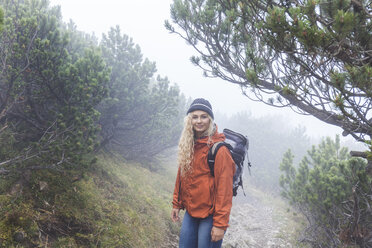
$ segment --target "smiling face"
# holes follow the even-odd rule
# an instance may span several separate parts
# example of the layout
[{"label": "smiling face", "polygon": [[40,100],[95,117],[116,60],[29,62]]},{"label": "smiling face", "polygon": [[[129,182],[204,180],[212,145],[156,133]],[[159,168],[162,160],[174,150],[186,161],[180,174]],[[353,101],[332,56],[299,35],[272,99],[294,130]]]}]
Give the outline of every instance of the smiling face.
[{"label": "smiling face", "polygon": [[210,123],[210,119],[205,111],[198,110],[191,112],[191,118],[192,116],[191,122],[195,135],[198,138],[200,138],[209,127]]}]

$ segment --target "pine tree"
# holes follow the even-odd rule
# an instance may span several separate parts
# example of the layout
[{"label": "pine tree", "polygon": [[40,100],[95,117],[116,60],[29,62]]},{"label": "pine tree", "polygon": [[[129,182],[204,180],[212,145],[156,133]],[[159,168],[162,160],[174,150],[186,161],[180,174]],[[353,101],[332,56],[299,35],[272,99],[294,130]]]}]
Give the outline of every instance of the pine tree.
[{"label": "pine tree", "polygon": [[344,131],[343,135],[350,135],[359,141],[369,141],[372,134],[371,110],[372,88],[372,38],[371,5],[369,0],[333,0],[329,1],[317,0],[300,1],[222,0],[174,0],[171,10],[172,21],[177,26],[172,26],[170,22],[166,22],[166,27],[170,32],[178,34],[197,50],[198,56],[192,57],[192,62],[203,69],[206,76],[221,78],[229,82],[240,85],[245,95],[250,98],[261,101],[273,106],[289,106],[301,114],[309,114],[327,123],[341,127]]},{"label": "pine tree", "polygon": [[64,27],[59,8],[49,6],[47,1],[5,1],[0,1],[5,11],[5,20],[3,32],[0,38],[0,55],[2,59],[0,87],[0,123],[1,127],[0,136],[1,146],[5,148],[0,150],[1,169],[15,171],[31,169],[54,168],[61,169],[65,166],[73,167],[78,165],[84,154],[93,150],[96,134],[99,128],[96,122],[99,116],[99,112],[95,108],[105,96],[109,72],[96,48],[87,46],[82,50],[77,52],[71,49],[74,45],[70,38],[72,33]]},{"label": "pine tree", "polygon": [[118,151],[121,154],[128,159],[135,159],[145,161],[149,161],[153,160],[155,155],[168,148],[175,146],[181,130],[180,114],[186,112],[180,105],[181,101],[181,97],[177,86],[171,86],[169,80],[159,76],[155,78],[156,67],[154,62],[144,59],[139,46],[134,44],[131,38],[126,35],[122,35],[119,26],[111,29],[106,36],[104,34],[100,45],[105,62],[111,69],[111,74],[109,82],[109,96],[100,104],[99,109],[102,114],[99,122],[102,127],[101,136],[101,147]]}]

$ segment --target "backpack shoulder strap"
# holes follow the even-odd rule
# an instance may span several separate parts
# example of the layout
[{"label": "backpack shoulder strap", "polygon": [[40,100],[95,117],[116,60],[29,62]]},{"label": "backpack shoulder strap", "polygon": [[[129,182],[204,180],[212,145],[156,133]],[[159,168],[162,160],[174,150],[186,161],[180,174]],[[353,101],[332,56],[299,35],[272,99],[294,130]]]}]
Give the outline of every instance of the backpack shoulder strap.
[{"label": "backpack shoulder strap", "polygon": [[216,142],[218,143],[214,143],[212,147],[209,149],[208,154],[207,160],[211,173],[212,176],[214,176],[214,170],[215,158],[218,151],[221,146],[225,146],[229,148],[230,148],[230,145],[224,142]]}]

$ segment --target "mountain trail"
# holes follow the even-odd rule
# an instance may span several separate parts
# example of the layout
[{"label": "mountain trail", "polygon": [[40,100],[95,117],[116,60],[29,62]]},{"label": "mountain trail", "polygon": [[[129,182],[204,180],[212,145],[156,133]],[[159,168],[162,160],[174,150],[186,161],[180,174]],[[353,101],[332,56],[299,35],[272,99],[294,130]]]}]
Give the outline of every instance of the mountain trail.
[{"label": "mountain trail", "polygon": [[247,196],[251,200],[248,202],[234,202],[231,212],[230,219],[230,226],[225,235],[223,245],[224,248],[278,248],[282,247],[289,248],[294,247],[290,241],[293,237],[295,229],[293,228],[288,228],[288,222],[290,221],[287,213],[273,205],[269,205],[264,203],[257,198]]}]

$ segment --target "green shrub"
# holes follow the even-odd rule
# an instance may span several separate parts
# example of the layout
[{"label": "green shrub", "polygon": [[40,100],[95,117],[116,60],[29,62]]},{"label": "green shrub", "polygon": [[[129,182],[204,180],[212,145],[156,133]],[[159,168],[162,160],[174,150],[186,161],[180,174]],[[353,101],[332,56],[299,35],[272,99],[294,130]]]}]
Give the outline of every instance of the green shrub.
[{"label": "green shrub", "polygon": [[338,247],[344,244],[352,243],[358,245],[367,244],[367,237],[363,230],[372,230],[372,216],[368,213],[368,209],[372,201],[372,190],[371,185],[372,179],[366,172],[366,162],[361,159],[354,158],[350,158],[346,148],[340,148],[338,135],[334,141],[328,138],[308,152],[308,157],[304,157],[297,169],[293,165],[293,156],[290,151],[286,153],[280,166],[281,171],[285,174],[281,175],[280,183],[283,190],[282,195],[286,198],[302,212],[307,218],[309,226],[306,232],[307,239],[314,244],[318,244],[322,247]]}]

